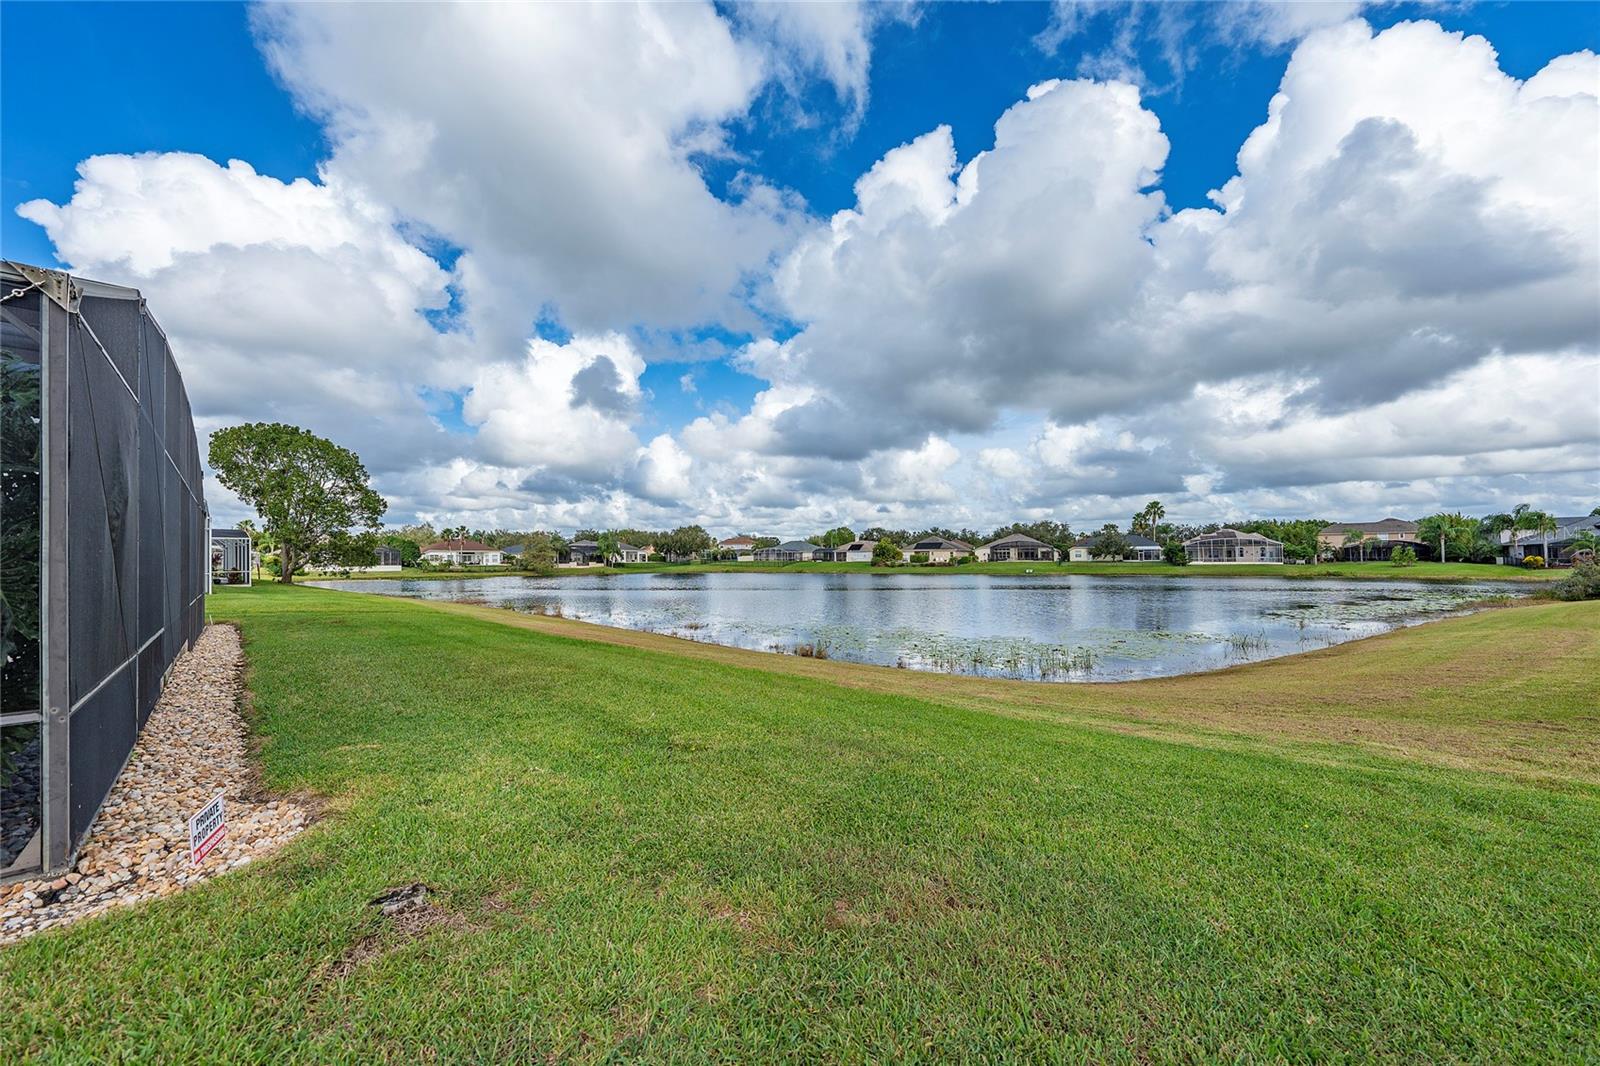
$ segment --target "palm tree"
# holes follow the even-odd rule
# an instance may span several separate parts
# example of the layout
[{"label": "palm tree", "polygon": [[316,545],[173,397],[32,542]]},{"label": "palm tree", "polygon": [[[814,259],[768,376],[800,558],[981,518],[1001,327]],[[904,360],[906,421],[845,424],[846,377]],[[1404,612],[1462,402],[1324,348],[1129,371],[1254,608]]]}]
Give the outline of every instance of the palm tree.
[{"label": "palm tree", "polygon": [[1364,562],[1364,549],[1365,537],[1361,530],[1351,529],[1347,529],[1344,544],[1344,548],[1358,547],[1360,560]]},{"label": "palm tree", "polygon": [[1134,518],[1132,524],[1132,532],[1141,533],[1153,540],[1156,538],[1158,522],[1164,518],[1166,513],[1163,505],[1157,500],[1151,500]]},{"label": "palm tree", "polygon": [[1510,556],[1517,556],[1522,534],[1532,528],[1530,523],[1531,505],[1523,503],[1515,506],[1509,515],[1510,521],[1508,527],[1511,533]]},{"label": "palm tree", "polygon": [[1541,534],[1543,541],[1542,549],[1547,565],[1549,562],[1549,538],[1560,528],[1555,516],[1545,512],[1535,512],[1533,531]]},{"label": "palm tree", "polygon": [[1419,520],[1419,534],[1429,539],[1436,536],[1439,542],[1439,562],[1446,562],[1446,541],[1466,536],[1472,529],[1474,521],[1459,513],[1439,513]]}]

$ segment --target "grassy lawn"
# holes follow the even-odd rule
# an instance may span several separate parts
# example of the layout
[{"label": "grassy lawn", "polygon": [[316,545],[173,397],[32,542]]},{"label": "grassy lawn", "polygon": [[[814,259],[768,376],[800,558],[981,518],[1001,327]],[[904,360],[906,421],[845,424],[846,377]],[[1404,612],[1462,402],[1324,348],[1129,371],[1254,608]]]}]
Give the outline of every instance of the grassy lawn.
[{"label": "grassy lawn", "polygon": [[[1404,569],[1385,562],[1282,565],[1211,564],[1176,567],[1161,563],[1128,562],[1055,564],[1032,562],[973,563],[962,566],[909,566],[889,569],[873,567],[867,563],[800,562],[787,564],[755,563],[632,564],[625,567],[560,568],[555,576],[656,572],[679,573],[871,573],[883,577],[965,574],[976,573],[1048,577],[1070,575],[1165,577],[1246,577],[1303,580],[1331,578],[1368,580],[1462,582],[1491,581],[1537,583],[1561,578],[1571,571],[1557,569],[1525,570],[1519,567],[1463,563],[1420,563]],[[350,574],[349,579],[458,579],[469,576],[535,576],[522,571],[499,568],[477,568],[470,571],[448,572],[407,570],[400,572]]]},{"label": "grassy lawn", "polygon": [[[329,818],[276,858],[188,893],[0,950],[0,1060],[301,1061],[1129,1061],[1592,1061],[1600,1050],[1600,603],[1544,604],[1499,610],[1222,673],[1124,685],[1056,686],[979,681],[750,653],[465,606],[264,586],[219,591],[211,611],[244,629],[267,785],[327,797]],[[423,880],[444,909],[430,928],[398,930],[365,904],[380,889]]]}]

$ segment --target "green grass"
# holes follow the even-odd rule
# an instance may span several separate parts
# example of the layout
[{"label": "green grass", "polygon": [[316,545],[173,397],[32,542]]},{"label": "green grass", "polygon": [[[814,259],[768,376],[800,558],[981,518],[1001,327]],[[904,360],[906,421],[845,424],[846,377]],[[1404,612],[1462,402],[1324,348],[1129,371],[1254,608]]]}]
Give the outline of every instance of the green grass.
[{"label": "green grass", "polygon": [[[1570,571],[1556,569],[1526,570],[1519,567],[1463,563],[1423,563],[1401,568],[1385,562],[1282,565],[1213,564],[1176,567],[1163,563],[1051,563],[1029,562],[974,563],[961,566],[909,566],[887,569],[862,563],[800,562],[787,564],[755,563],[632,564],[625,567],[560,568],[555,576],[656,572],[685,573],[869,573],[885,577],[966,574],[976,573],[1048,577],[1068,575],[1163,577],[1246,577],[1294,580],[1335,579],[1456,582],[1495,581],[1534,583],[1558,579]],[[376,580],[406,578],[458,579],[473,576],[536,576],[520,571],[493,567],[456,572],[420,571],[352,574],[350,578]]]},{"label": "green grass", "polygon": [[[244,630],[267,785],[329,798],[329,817],[280,856],[187,893],[0,950],[0,1061],[830,1061],[1590,1061],[1600,1052],[1600,788],[1594,781],[1600,604],[1547,604],[1488,612],[1286,660],[1199,677],[1117,686],[1006,685],[748,653],[472,608],[263,586],[219,592],[210,609]],[[373,916],[367,898],[411,879],[425,881],[457,920],[408,938]],[[1470,725],[1481,739],[1452,767],[1401,757],[1407,747],[1350,735],[1349,723],[1403,737]],[[1494,753],[1529,737],[1569,754],[1528,773]],[[338,966],[364,940],[366,961]]]}]

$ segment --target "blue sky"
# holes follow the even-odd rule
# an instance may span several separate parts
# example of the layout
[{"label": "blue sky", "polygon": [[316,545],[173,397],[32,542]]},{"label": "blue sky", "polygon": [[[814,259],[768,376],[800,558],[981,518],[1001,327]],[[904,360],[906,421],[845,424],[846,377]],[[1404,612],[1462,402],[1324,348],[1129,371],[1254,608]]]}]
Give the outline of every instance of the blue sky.
[{"label": "blue sky", "polygon": [[[42,196],[59,202],[69,196],[78,160],[95,153],[181,150],[250,161],[257,171],[283,179],[312,176],[328,150],[319,125],[298,111],[258,55],[245,5],[229,3],[150,4],[120,3],[6,4],[0,49],[6,92],[0,100],[0,153],[5,160],[0,240],[14,259],[55,264],[54,249],[41,229],[15,216],[17,204]],[[809,130],[747,122],[736,127],[735,144],[775,180],[800,192],[819,213],[850,206],[854,181],[884,152],[942,123],[952,126],[962,159],[992,145],[994,118],[1035,82],[1070,71],[1081,57],[1105,49],[1115,29],[1104,19],[1051,55],[1032,43],[1050,20],[1048,3],[934,5],[914,24],[890,23],[874,41],[870,108],[857,134],[843,139],[829,123]],[[1263,116],[1288,59],[1288,49],[1240,50],[1212,41],[1195,70],[1176,85],[1154,42],[1144,39],[1139,53],[1161,90],[1147,100],[1174,144],[1161,184],[1173,206],[1195,206],[1231,175],[1236,147]],[[1582,48],[1600,49],[1600,4],[1522,2],[1447,6],[1400,4],[1372,9],[1363,16],[1376,27],[1422,17],[1493,40],[1506,73],[1526,78],[1556,55]],[[57,50],[35,46],[46,40],[71,40],[79,62],[64,78]],[[55,107],[40,107],[26,86],[49,85]]]},{"label": "blue sky", "polygon": [[[719,148],[686,156],[712,196],[737,204],[751,178],[804,201],[768,233],[693,291],[706,294],[704,306],[677,316],[588,295],[599,283],[544,284],[556,253],[508,242],[493,250],[426,204],[427,186],[396,192],[351,161],[355,150],[332,129],[326,97],[368,91],[320,68],[284,24],[264,24],[240,4],[7,4],[0,19],[0,154],[4,199],[0,235],[8,259],[78,266],[17,206],[33,201],[69,204],[80,160],[106,154],[195,153],[218,164],[243,159],[259,176],[320,184],[319,169],[334,158],[346,184],[388,207],[402,239],[431,253],[444,273],[457,275],[423,318],[445,333],[489,300],[469,297],[456,257],[505,262],[526,252],[544,265],[510,293],[505,327],[565,342],[576,332],[619,331],[637,347],[638,373],[616,357],[632,446],[644,450],[664,434],[681,453],[686,429],[716,412],[735,424],[765,395],[829,380],[826,360],[859,343],[861,360],[877,359],[874,341],[797,312],[806,300],[768,292],[802,233],[856,203],[855,184],[886,154],[942,125],[951,128],[958,167],[994,147],[996,120],[1047,78],[1131,76],[1141,82],[1140,107],[1154,115],[1171,147],[1156,184],[1170,210],[1211,206],[1206,194],[1235,176],[1240,145],[1263,120],[1302,37],[1219,24],[1220,6],[1108,7],[1080,18],[1053,48],[1040,40],[1060,14],[1045,4],[928,5],[911,12],[868,12],[863,106],[853,115],[842,83],[780,29],[763,39],[736,7],[718,7],[707,25],[728,26],[739,44],[765,48],[768,70],[788,62],[799,75],[746,84],[742,103],[695,101],[708,115],[674,127],[675,138],[708,123],[720,132]],[[503,347],[479,355],[440,354],[433,363],[460,357],[462,379],[420,382],[413,391],[444,435],[385,472],[412,514],[474,514],[556,521],[636,506],[641,514],[692,513],[712,521],[768,520],[771,511],[725,498],[717,515],[696,511],[661,487],[641,491],[652,456],[644,455],[562,472],[569,497],[521,509],[505,493],[444,492],[416,472],[456,460],[499,470],[506,487],[540,464],[538,455],[476,444],[485,420],[472,404],[471,364],[515,357]],[[1520,3],[1463,5],[1368,5],[1359,12],[1375,32],[1413,18],[1489,38],[1504,76],[1529,79],[1559,55],[1600,48],[1600,5]],[[894,428],[859,435],[859,460],[886,465],[889,450],[915,468],[933,439],[954,444],[970,469],[981,452],[1023,451],[1094,413],[1021,395],[922,423],[926,411],[882,412]],[[870,470],[849,470],[792,497],[819,518],[889,508],[907,516],[927,512],[929,485],[878,486]],[[1401,499],[1477,505],[1535,487],[1527,471],[1507,471],[1501,486],[1410,486]],[[1130,470],[1153,453],[1113,443],[1138,427],[1098,425],[1095,464]],[[842,394],[790,405],[855,426],[877,419],[878,407],[855,412]],[[746,346],[770,339],[813,369],[786,382]],[[1129,477],[1125,486],[1076,485],[1104,509],[1172,479]],[[1368,486],[1395,480],[1386,474],[1341,481],[1350,504],[1372,499]],[[1340,497],[1309,482],[1283,505]],[[271,70],[262,43],[286,41],[287,66]],[[1265,490],[1225,471],[1194,483]],[[731,304],[715,293],[730,269],[741,277]],[[1588,472],[1566,465],[1564,491],[1581,491]],[[803,442],[794,414],[775,431]],[[1011,495],[1011,506],[1040,507],[1035,494]],[[713,427],[696,433],[714,464]],[[804,484],[807,477],[774,468],[772,479]],[[72,42],[73,68],[58,67],[64,41]],[[807,352],[807,337],[831,345],[826,356]],[[248,404],[226,404],[217,417],[248,413]],[[1111,418],[1138,413],[1119,399]],[[640,293],[660,291],[661,281],[640,280]],[[782,461],[785,447],[772,443],[764,453]],[[338,106],[372,108],[374,97]]]}]

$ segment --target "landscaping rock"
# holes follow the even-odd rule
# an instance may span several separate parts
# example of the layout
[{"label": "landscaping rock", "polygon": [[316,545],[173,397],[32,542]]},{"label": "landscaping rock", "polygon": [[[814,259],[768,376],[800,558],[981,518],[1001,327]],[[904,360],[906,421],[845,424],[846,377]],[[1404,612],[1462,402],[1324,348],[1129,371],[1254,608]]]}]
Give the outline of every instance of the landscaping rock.
[{"label": "landscaping rock", "polygon": [[[241,714],[243,654],[238,634],[233,627],[213,625],[175,662],[166,687],[130,757],[89,832],[70,873],[0,886],[0,944],[16,941],[42,929],[73,922],[115,907],[173,893],[282,847],[310,822],[310,809],[292,800],[261,795],[249,749],[249,729]],[[189,863],[187,819],[219,792],[224,793],[227,833],[197,868]]]}]

